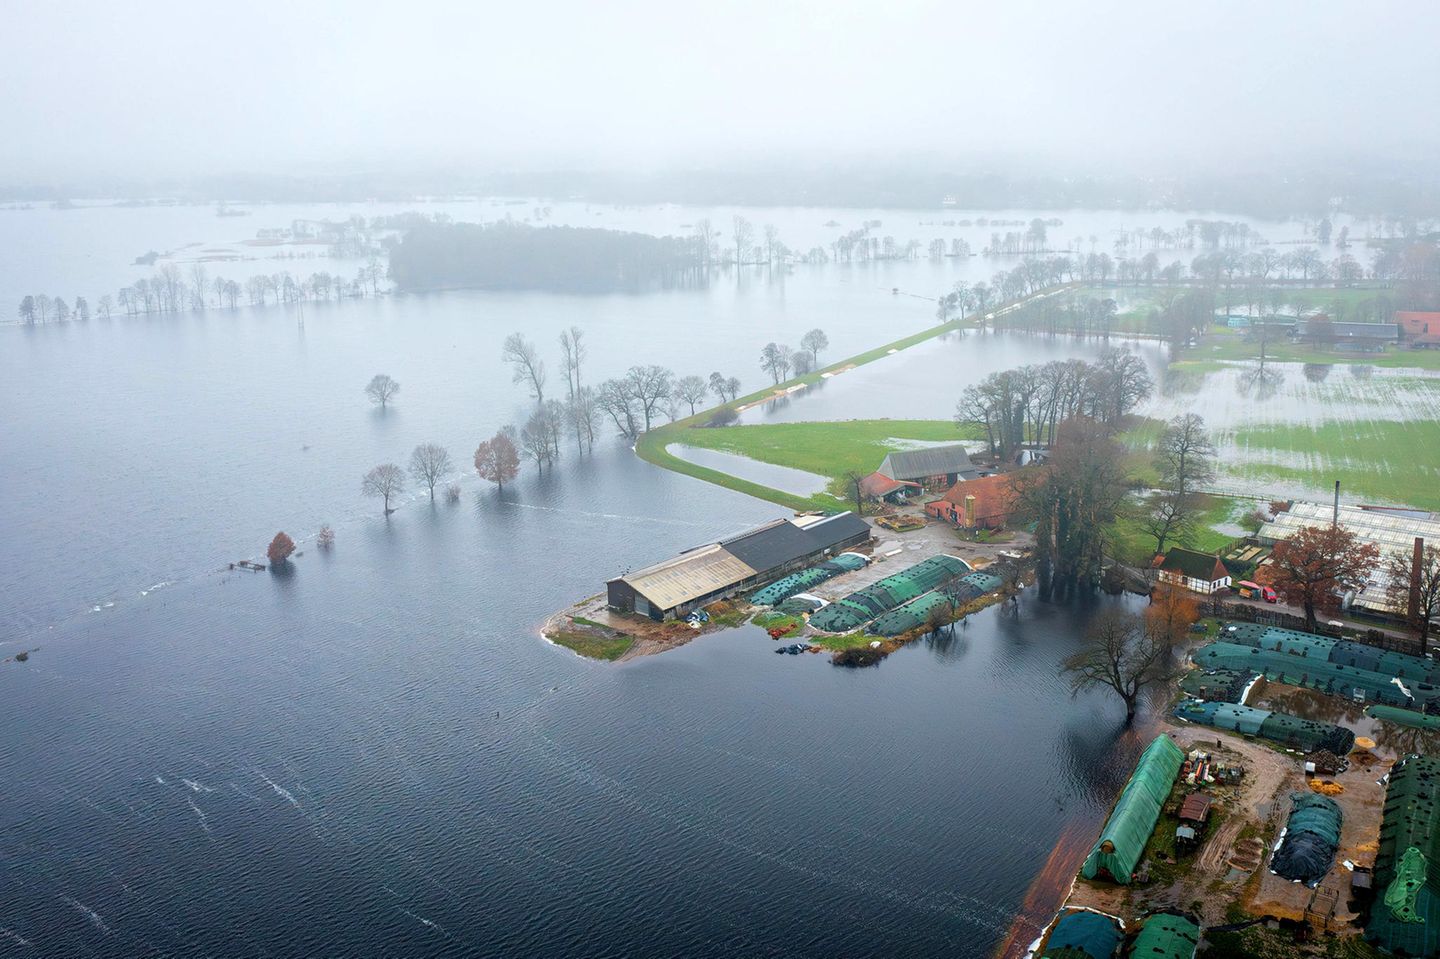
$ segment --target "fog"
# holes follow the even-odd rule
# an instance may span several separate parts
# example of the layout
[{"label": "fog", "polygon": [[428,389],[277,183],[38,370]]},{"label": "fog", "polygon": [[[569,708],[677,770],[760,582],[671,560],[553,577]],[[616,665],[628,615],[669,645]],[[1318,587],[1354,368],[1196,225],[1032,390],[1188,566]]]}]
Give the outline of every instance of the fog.
[{"label": "fog", "polygon": [[1427,103],[1440,88],[1440,59],[1433,54],[1440,14],[1434,4],[1205,3],[1186,6],[1105,2],[1080,5],[834,2],[687,4],[668,2],[415,3],[380,6],[330,0],[215,5],[167,0],[139,5],[73,1],[10,6],[1,40],[0,177],[34,181],[54,177],[463,167],[639,170],[884,159],[975,166],[1014,164],[1090,170],[1113,164],[1213,169],[1274,159],[1425,161],[1440,142],[1440,116]]}]

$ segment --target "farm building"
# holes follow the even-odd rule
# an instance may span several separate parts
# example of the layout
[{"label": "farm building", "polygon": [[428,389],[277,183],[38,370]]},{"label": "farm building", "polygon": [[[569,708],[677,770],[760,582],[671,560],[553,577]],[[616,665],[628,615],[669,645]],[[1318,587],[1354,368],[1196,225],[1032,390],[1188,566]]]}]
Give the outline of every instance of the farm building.
[{"label": "farm building", "polygon": [[[1338,516],[1339,524],[1353,534],[1359,542],[1372,544],[1378,548],[1382,557],[1387,557],[1397,550],[1411,550],[1417,537],[1428,543],[1440,543],[1440,519],[1428,511],[1364,506],[1340,506]],[[1311,502],[1294,502],[1287,511],[1279,513],[1259,530],[1257,538],[1261,543],[1271,546],[1290,537],[1305,526],[1329,526],[1334,515],[1334,505]],[[1348,606],[1384,616],[1402,613],[1390,596],[1383,561],[1372,571],[1369,582],[1359,593],[1349,599]]]},{"label": "farm building", "polygon": [[1429,348],[1440,347],[1440,312],[1426,312],[1398,311],[1395,316],[1403,344],[1412,348]]},{"label": "farm building", "polygon": [[648,616],[657,621],[684,615],[694,609],[757,587],[771,580],[869,541],[871,528],[855,514],[848,512],[832,516],[780,519],[724,541],[696,547],[666,561],[615,578],[607,582],[608,605],[615,610]]},{"label": "farm building", "polygon": [[1016,501],[1014,474],[999,474],[954,483],[941,499],[925,503],[925,510],[927,514],[967,529],[997,529],[1005,526]]},{"label": "farm building", "polygon": [[1134,772],[1121,793],[1097,841],[1081,867],[1081,875],[1087,879],[1094,879],[1102,875],[1120,884],[1129,884],[1184,760],[1184,751],[1163,733],[1149,745],[1141,756]]},{"label": "farm building", "polygon": [[860,493],[866,500],[875,502],[902,503],[909,497],[923,492],[923,487],[917,482],[894,479],[878,471],[864,477],[860,481]]},{"label": "farm building", "polygon": [[969,452],[962,443],[942,446],[895,452],[886,455],[877,472],[893,480],[918,483],[928,489],[946,489],[962,479],[973,479],[980,476],[980,472],[971,462]]},{"label": "farm building", "polygon": [[1349,351],[1378,352],[1400,340],[1400,328],[1397,323],[1381,323],[1336,321],[1323,313],[1305,317],[1297,330],[1297,336],[1332,345],[1336,349]]},{"label": "farm building", "polygon": [[1217,555],[1200,552],[1180,547],[1172,547],[1165,555],[1156,557],[1155,566],[1160,581],[1206,595],[1228,588],[1231,583],[1231,574]]}]

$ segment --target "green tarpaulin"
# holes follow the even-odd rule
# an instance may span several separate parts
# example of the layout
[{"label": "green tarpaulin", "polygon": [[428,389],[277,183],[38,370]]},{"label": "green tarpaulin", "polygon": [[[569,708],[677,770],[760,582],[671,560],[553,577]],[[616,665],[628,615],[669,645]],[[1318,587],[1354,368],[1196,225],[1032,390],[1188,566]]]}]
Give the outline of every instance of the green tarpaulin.
[{"label": "green tarpaulin", "polygon": [[1412,728],[1431,730],[1440,729],[1440,716],[1429,715],[1406,709],[1384,705],[1372,705],[1365,710],[1366,715],[1372,718]]},{"label": "green tarpaulin", "polygon": [[1375,887],[1383,897],[1372,907],[1364,938],[1386,951],[1405,957],[1440,956],[1440,876],[1427,865],[1440,855],[1440,760],[1414,755],[1396,764],[1390,771],[1374,874]]},{"label": "green tarpaulin", "polygon": [[1156,914],[1146,919],[1130,950],[1130,959],[1191,959],[1195,954],[1200,936],[1200,927],[1183,917],[1170,914]]},{"label": "green tarpaulin", "polygon": [[819,610],[810,620],[810,626],[825,632],[842,633],[856,629],[879,616],[929,591],[946,584],[970,572],[970,566],[958,558],[942,554],[931,558],[881,580]]},{"label": "green tarpaulin", "polygon": [[1041,959],[1067,959],[1078,954],[1094,959],[1112,959],[1122,938],[1121,931],[1114,920],[1101,914],[1087,911],[1074,911],[1063,914],[1057,921],[1048,938]]},{"label": "green tarpaulin", "polygon": [[1118,883],[1126,884],[1130,882],[1184,759],[1184,753],[1168,736],[1160,735],[1150,744],[1141,756],[1136,768],[1120,795],[1112,812],[1081,870],[1084,878],[1093,879],[1103,874]]}]

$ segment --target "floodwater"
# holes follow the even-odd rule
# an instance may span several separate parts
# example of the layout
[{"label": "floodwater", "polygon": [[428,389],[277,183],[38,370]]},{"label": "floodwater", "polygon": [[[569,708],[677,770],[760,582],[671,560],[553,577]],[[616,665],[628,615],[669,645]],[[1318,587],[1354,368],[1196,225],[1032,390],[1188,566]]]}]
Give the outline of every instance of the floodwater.
[{"label": "floodwater", "polygon": [[766,463],[733,453],[680,444],[670,444],[666,448],[671,454],[684,461],[719,471],[739,478],[798,496],[810,496],[825,491],[829,482],[826,477],[798,469]]},{"label": "floodwater", "polygon": [[[1017,614],[991,609],[948,638],[914,645],[867,671],[838,670],[821,657],[780,657],[754,627],[708,636],[672,653],[618,666],[585,661],[538,638],[537,623],[617,573],[781,515],[775,506],[650,466],[608,437],[587,457],[570,450],[542,477],[529,466],[501,495],[465,472],[458,504],[409,493],[388,521],[358,487],[363,471],[429,440],[445,444],[463,470],[476,443],[526,411],[497,354],[504,334],[522,329],[548,349],[570,324],[588,330],[590,383],[644,361],[702,373],[716,367],[756,383],[758,346],[823,324],[837,357],[873,345],[876,330],[911,332],[933,322],[924,300],[890,295],[885,268],[827,268],[770,282],[747,276],[705,289],[606,297],[457,293],[269,309],[0,330],[0,564],[0,658],[34,649],[27,663],[1,663],[0,954],[73,956],[198,955],[676,956],[984,955],[1002,935],[1058,835],[1103,816],[1133,757],[1115,748],[1123,709],[1107,696],[1069,697],[1055,666],[1075,648],[1090,610],[1024,598]],[[0,265],[0,289],[56,292],[131,275],[130,253],[211,238],[181,229],[189,210],[0,211],[16,260]],[[285,529],[303,550],[283,574],[227,571]],[[390,410],[370,408],[360,390],[380,370],[403,384]],[[312,546],[321,522],[337,530],[332,552]]]}]

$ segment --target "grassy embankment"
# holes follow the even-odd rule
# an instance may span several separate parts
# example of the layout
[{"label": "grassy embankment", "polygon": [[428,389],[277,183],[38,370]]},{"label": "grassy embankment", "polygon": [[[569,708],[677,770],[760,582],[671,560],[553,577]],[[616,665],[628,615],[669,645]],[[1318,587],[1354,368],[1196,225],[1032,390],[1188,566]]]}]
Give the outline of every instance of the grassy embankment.
[{"label": "grassy embankment", "polygon": [[588,658],[610,661],[618,659],[630,649],[635,641],[631,636],[620,634],[614,635],[566,630],[562,630],[547,635],[550,640]]},{"label": "grassy embankment", "polygon": [[[772,424],[711,429],[705,426],[717,412],[713,408],[644,433],[636,443],[636,453],[650,463],[797,510],[842,510],[845,504],[834,495],[798,496],[685,461],[669,453],[666,446],[677,443],[736,452],[762,461],[808,470],[837,480],[849,468],[872,472],[889,448],[876,443],[886,438],[913,439],[962,439],[954,424],[943,421],[853,421],[829,423]],[[821,381],[823,375],[861,366],[956,330],[973,326],[971,322],[957,320],[938,325],[829,365],[820,370],[739,398],[730,406],[746,406],[772,398],[780,391],[799,384],[812,385]],[[815,458],[776,457],[777,437],[783,436],[814,452],[825,451],[824,468],[814,468]],[[794,429],[782,434],[765,431]],[[924,426],[902,427],[922,422]],[[909,427],[913,432],[895,432]]]}]

